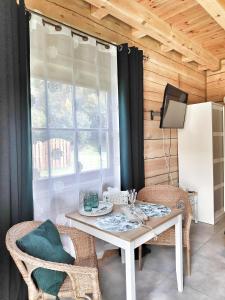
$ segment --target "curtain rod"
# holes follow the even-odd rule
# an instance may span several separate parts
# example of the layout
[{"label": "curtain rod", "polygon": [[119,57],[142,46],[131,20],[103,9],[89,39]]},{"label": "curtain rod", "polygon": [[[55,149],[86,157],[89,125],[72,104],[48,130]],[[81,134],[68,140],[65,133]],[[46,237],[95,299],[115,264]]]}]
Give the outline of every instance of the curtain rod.
[{"label": "curtain rod", "polygon": [[[118,47],[118,51],[121,52],[123,49],[123,45],[119,44],[121,45],[116,46]],[[143,58],[146,62],[149,58],[150,57],[143,54]],[[128,47],[128,54],[132,53],[131,52],[131,48],[133,47]]]},{"label": "curtain rod", "polygon": [[[75,28],[68,25],[55,20],[49,17],[47,17],[35,11],[25,8],[26,11],[31,14],[34,14],[42,18],[43,25],[47,24],[55,27],[56,31],[58,31],[62,30],[62,26],[63,26],[70,29],[71,31],[71,35],[77,35],[83,38],[83,39],[87,39],[89,37],[85,36],[88,35],[96,39],[96,43],[103,45],[108,49],[109,49],[110,45],[117,47],[119,46],[119,45],[102,39],[90,34],[88,34],[80,30]],[[149,56],[147,56],[143,54],[143,58],[145,61],[149,60]]]},{"label": "curtain rod", "polygon": [[83,37],[86,38],[88,37],[84,35],[88,35],[91,37],[95,38],[96,40],[99,44],[104,44],[102,45],[107,46],[111,45],[117,47],[117,44],[115,44],[111,42],[106,41],[93,35],[85,33],[80,30],[65,24],[55,20],[49,17],[47,17],[37,12],[26,8],[26,11],[31,14],[34,14],[42,18],[43,20],[43,25],[46,24],[51,25],[55,27],[56,31],[58,31],[62,30],[62,26],[63,26],[71,30],[73,32],[70,34],[74,35],[75,34],[83,38]]}]

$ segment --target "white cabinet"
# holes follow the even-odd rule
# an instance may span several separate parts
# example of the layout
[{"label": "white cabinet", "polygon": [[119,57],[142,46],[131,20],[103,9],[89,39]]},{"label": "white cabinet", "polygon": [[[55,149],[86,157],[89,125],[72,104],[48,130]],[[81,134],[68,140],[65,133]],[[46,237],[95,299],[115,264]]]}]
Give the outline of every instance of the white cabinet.
[{"label": "white cabinet", "polygon": [[224,120],[223,105],[218,104],[211,102],[206,102],[198,104],[188,105],[184,129],[179,129],[178,134],[178,146],[179,168],[179,185],[187,189],[197,191],[198,193],[198,220],[201,222],[205,222],[211,224],[215,224],[224,213]]}]

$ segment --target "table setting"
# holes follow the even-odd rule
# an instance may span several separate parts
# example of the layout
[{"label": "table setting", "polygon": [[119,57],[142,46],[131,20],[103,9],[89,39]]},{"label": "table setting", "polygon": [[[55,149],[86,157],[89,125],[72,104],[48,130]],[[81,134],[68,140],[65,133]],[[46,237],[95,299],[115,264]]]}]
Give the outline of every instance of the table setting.
[{"label": "table setting", "polygon": [[[148,218],[157,217],[162,217],[167,215],[171,212],[170,208],[163,205],[155,204],[153,203],[141,202],[137,200],[137,193],[135,189],[126,191],[127,198],[125,199],[123,194],[123,200],[120,206],[120,210],[114,212],[113,209],[114,204],[110,201],[110,197],[99,200],[98,194],[95,192],[82,192],[80,196],[81,200],[80,201],[81,205],[80,206],[79,213],[84,216],[91,217],[97,217],[95,222],[95,226],[103,230],[111,232],[124,232],[134,230],[142,226],[150,227],[148,228],[152,230],[151,226],[147,225]],[[118,199],[115,204],[119,205]]]}]

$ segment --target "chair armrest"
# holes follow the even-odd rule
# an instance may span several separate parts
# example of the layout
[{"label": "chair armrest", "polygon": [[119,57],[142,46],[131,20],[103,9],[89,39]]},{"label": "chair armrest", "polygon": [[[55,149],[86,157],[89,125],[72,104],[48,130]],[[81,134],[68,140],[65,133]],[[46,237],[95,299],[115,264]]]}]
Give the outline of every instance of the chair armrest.
[{"label": "chair armrest", "polygon": [[69,236],[73,244],[74,249],[76,254],[77,261],[78,261],[91,256],[97,258],[96,254],[95,241],[94,237],[73,227],[69,227],[61,225],[57,225],[57,228],[60,234],[64,234]]},{"label": "chair armrest", "polygon": [[62,263],[47,261],[31,256],[25,253],[20,250],[23,253],[22,258],[20,255],[20,259],[26,264],[30,265],[33,271],[37,268],[43,268],[51,270],[69,273],[91,274],[98,274],[98,269],[94,267],[90,267],[75,265],[66,264]]},{"label": "chair armrest", "polygon": [[85,283],[89,282],[92,292],[97,295],[100,294],[99,283],[98,273],[98,269],[94,267],[89,267],[73,265],[66,264],[47,261],[30,256],[26,254],[23,260],[27,268],[29,281],[33,279],[31,277],[33,271],[38,268],[44,268],[50,270],[64,272],[67,274],[70,279],[72,289],[75,299],[79,298],[81,295],[82,297],[86,294],[83,291],[82,287]]},{"label": "chair armrest", "polygon": [[[88,267],[76,265],[72,265],[60,263],[51,262],[49,261],[45,261],[41,260],[41,261],[43,264],[41,267],[51,270],[64,272],[68,274],[70,273],[73,274],[78,274],[83,275],[88,274],[88,275],[92,274],[93,275],[97,275],[98,273],[98,269],[94,267]],[[39,263],[38,267],[40,267],[40,265]]]}]

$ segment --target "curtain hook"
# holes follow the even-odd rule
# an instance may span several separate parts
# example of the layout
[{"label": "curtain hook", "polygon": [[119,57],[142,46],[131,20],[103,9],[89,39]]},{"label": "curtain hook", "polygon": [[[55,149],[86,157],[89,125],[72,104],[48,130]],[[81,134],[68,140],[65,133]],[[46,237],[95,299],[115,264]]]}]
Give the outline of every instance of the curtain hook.
[{"label": "curtain hook", "polygon": [[131,52],[131,50],[128,46],[128,54],[132,53]]}]

